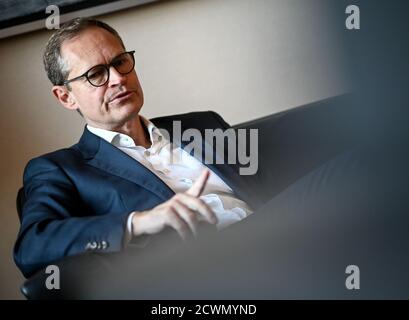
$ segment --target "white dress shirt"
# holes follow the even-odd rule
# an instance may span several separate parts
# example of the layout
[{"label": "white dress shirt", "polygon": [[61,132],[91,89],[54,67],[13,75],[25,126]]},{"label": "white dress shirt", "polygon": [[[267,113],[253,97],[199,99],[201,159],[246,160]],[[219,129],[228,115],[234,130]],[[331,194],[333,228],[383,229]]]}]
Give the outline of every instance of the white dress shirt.
[{"label": "white dress shirt", "polygon": [[[137,146],[132,138],[125,134],[93,127],[87,124],[87,129],[91,132],[105,140],[139,162],[161,179],[165,183],[176,193],[186,192],[198,178],[206,166],[181,148],[168,141],[154,124],[144,117],[140,116],[149,133],[151,143],[151,147],[146,149],[142,146]],[[218,176],[213,171],[209,169],[210,173],[208,180],[200,198],[212,209],[218,219],[217,227],[219,230],[241,220],[253,212],[246,203],[235,196],[231,188]],[[128,218],[127,228],[129,234],[128,239],[132,233],[132,213]]]}]

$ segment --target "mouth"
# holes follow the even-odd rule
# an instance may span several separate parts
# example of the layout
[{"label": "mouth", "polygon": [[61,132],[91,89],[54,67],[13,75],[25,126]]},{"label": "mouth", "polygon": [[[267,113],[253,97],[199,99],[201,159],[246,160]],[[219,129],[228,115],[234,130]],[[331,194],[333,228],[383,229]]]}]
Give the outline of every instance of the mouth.
[{"label": "mouth", "polygon": [[119,93],[110,99],[109,103],[118,103],[126,100],[130,98],[134,93],[133,91],[125,91],[120,93]]}]

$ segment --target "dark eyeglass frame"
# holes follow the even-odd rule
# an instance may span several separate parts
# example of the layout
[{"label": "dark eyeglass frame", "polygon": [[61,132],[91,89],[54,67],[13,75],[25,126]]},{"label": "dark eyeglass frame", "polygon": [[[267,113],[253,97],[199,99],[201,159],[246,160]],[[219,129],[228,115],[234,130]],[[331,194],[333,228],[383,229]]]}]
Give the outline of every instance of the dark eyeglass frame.
[{"label": "dark eyeglass frame", "polygon": [[[93,86],[95,87],[99,87],[103,86],[109,81],[110,75],[110,66],[114,67],[117,72],[123,75],[128,74],[134,70],[135,64],[135,60],[134,56],[135,50],[124,52],[111,59],[113,60],[108,64],[101,64],[93,66],[81,75],[63,82],[62,85],[67,85],[72,82],[80,79],[84,77],[86,77],[87,81]],[[92,83],[88,76],[88,73],[96,67],[104,67],[107,71],[107,78],[105,82],[99,85],[96,85]],[[125,54],[129,54],[132,58],[133,65],[129,72],[123,73],[117,70],[117,69],[114,64],[116,60],[120,57]]]}]

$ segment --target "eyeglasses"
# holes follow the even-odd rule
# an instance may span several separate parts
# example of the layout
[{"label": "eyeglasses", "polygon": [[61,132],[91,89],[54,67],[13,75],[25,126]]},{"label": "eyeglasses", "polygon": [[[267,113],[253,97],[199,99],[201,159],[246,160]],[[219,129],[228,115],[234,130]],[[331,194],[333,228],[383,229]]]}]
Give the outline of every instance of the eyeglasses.
[{"label": "eyeglasses", "polygon": [[134,59],[134,55],[135,51],[128,51],[130,52],[125,52],[117,56],[108,64],[103,64],[97,65],[91,68],[81,75],[72,79],[64,81],[62,85],[66,85],[81,78],[85,77],[92,86],[99,87],[104,85],[108,82],[110,74],[110,66],[114,67],[117,72],[123,75],[130,73],[134,68],[135,63]]}]

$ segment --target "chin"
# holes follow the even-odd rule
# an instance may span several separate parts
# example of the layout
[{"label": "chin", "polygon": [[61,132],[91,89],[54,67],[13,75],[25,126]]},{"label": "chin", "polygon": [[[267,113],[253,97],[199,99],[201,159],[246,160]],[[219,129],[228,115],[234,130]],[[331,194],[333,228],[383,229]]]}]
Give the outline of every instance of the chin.
[{"label": "chin", "polygon": [[130,120],[134,118],[138,115],[141,108],[141,106],[139,106],[134,103],[127,103],[117,109],[115,113],[125,122]]}]

